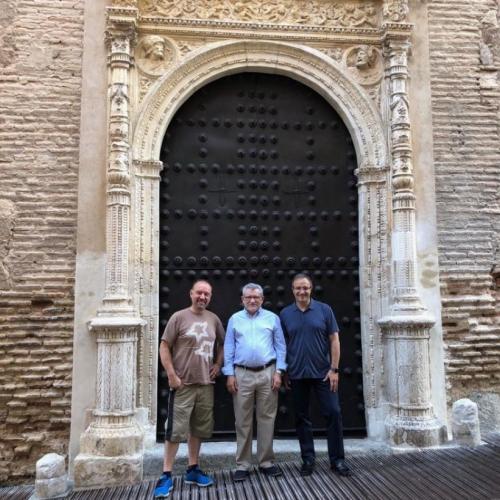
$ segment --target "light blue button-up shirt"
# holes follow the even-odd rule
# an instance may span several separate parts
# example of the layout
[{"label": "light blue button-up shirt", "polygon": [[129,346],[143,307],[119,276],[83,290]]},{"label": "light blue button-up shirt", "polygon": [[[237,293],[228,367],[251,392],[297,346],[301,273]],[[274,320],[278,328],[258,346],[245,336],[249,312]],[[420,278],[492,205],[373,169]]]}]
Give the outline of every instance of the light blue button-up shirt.
[{"label": "light blue button-up shirt", "polygon": [[223,373],[227,376],[234,375],[234,364],[252,367],[263,366],[275,358],[277,369],[286,370],[286,345],[279,317],[270,311],[261,308],[252,316],[244,309],[232,315],[228,323],[224,345],[224,364]]}]

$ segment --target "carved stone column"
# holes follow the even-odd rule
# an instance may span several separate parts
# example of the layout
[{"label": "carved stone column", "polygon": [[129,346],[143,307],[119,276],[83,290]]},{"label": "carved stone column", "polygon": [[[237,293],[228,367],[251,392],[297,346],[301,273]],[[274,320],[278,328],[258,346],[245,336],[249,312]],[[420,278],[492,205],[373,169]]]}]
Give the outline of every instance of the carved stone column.
[{"label": "carved stone column", "polygon": [[160,173],[163,168],[163,162],[156,160],[134,160],[133,164],[135,177],[133,202],[134,210],[134,284],[133,291],[134,303],[138,309],[141,318],[145,320],[146,324],[138,343],[138,365],[137,398],[138,412],[141,418],[141,424],[145,430],[145,446],[153,446],[156,442],[157,390],[159,318],[159,306],[158,301],[159,287],[159,199]]},{"label": "carved stone column", "polygon": [[408,13],[407,0],[387,0],[384,7],[386,25],[385,46],[386,68],[390,91],[390,135],[392,166],[392,297],[389,315],[379,320],[385,342],[385,364],[387,372],[387,393],[390,405],[390,413],[386,422],[386,426],[391,442],[396,445],[429,446],[436,445],[442,442],[444,426],[435,417],[431,401],[429,350],[430,331],[435,321],[422,304],[416,285],[416,240],[414,178],[413,174],[408,89],[408,62],[411,26],[404,22]]},{"label": "carved stone column", "polygon": [[95,408],[92,413],[92,421],[80,438],[80,452],[74,463],[74,478],[76,487],[114,485],[139,482],[142,478],[143,431],[136,421],[136,388],[137,338],[145,322],[135,315],[129,292],[129,242],[130,220],[129,127],[129,72],[132,61],[132,47],[134,43],[137,9],[108,9],[107,38],[109,53],[109,99],[106,232],[107,255],[104,300],[96,316],[89,324],[89,330],[97,339],[97,380]]}]

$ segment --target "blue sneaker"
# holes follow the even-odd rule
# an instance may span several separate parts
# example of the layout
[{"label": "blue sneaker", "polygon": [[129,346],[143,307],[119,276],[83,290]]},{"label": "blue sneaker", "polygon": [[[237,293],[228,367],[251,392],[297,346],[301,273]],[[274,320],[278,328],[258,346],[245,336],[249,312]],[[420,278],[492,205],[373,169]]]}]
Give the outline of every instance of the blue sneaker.
[{"label": "blue sneaker", "polygon": [[187,484],[195,484],[200,487],[206,487],[214,484],[213,478],[206,474],[197,466],[197,467],[193,469],[186,473],[184,482]]},{"label": "blue sneaker", "polygon": [[154,499],[161,498],[167,498],[170,494],[173,488],[173,482],[172,477],[167,477],[164,473],[160,478],[154,491]]}]

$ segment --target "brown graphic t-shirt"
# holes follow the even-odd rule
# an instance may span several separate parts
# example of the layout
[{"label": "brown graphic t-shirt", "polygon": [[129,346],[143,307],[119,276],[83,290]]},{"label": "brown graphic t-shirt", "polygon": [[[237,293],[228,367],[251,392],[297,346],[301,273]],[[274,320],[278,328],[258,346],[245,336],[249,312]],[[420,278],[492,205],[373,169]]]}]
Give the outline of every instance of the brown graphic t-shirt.
[{"label": "brown graphic t-shirt", "polygon": [[195,314],[189,308],[173,313],[167,324],[162,339],[167,342],[171,351],[174,369],[184,384],[210,384],[215,381],[210,380],[209,372],[213,362],[215,340],[223,346],[225,333],[221,321],[214,313],[205,310],[200,314]]}]

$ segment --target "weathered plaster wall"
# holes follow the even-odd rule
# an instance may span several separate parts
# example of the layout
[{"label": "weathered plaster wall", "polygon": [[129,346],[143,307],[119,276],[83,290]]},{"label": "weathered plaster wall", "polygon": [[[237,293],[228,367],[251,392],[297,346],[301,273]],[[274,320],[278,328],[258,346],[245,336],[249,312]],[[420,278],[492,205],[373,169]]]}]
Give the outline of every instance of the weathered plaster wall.
[{"label": "weathered plaster wall", "polygon": [[0,12],[0,482],[22,482],[33,474],[36,459],[48,451],[66,452],[69,436],[73,329],[73,292],[75,260],[82,37],[83,25],[83,0],[38,1],[3,0]]},{"label": "weathered plaster wall", "polygon": [[483,411],[483,430],[489,430],[494,422],[486,423],[487,406],[496,400],[497,412],[500,406],[500,340],[498,274],[494,275],[499,272],[500,254],[500,213],[499,200],[500,178],[500,84],[496,68],[500,63],[499,37],[497,24],[499,4],[497,0],[430,0],[429,7],[431,74],[433,116],[440,273],[443,309],[442,315],[447,363],[446,367],[448,403],[465,396],[478,400]]}]

